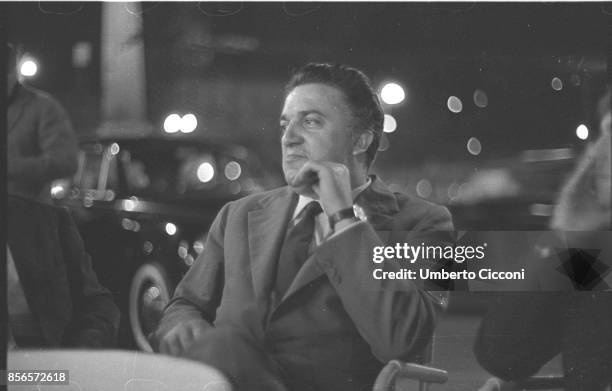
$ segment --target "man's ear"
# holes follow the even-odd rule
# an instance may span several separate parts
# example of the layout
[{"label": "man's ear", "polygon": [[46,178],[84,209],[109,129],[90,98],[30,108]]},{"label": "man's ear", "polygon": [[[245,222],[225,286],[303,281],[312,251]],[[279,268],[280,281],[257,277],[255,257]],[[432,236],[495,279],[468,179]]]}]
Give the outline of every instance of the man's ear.
[{"label": "man's ear", "polygon": [[366,152],[369,147],[373,141],[374,137],[372,130],[366,130],[368,131],[357,133],[359,134],[354,134],[353,139],[353,155],[357,155]]}]

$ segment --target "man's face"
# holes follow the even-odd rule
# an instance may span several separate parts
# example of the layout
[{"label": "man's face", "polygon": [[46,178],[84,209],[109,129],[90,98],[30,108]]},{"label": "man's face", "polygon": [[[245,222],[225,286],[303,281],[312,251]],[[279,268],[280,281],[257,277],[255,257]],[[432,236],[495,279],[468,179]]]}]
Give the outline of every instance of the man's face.
[{"label": "man's face", "polygon": [[326,161],[346,164],[350,168],[349,160],[352,155],[353,146],[352,137],[353,115],[342,92],[337,88],[323,84],[316,83],[297,86],[286,97],[280,120],[280,126],[282,133],[282,146],[283,170],[287,183],[292,184],[295,176],[302,166],[307,160]]}]

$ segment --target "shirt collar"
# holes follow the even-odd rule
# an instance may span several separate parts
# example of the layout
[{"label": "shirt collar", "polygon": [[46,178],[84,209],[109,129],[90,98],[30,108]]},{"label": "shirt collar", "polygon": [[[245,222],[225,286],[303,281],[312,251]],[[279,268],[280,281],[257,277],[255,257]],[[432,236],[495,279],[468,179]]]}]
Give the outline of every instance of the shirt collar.
[{"label": "shirt collar", "polygon": [[[313,201],[318,202],[317,200],[301,195],[300,195],[295,209],[293,215],[292,219],[295,219],[305,206],[309,203]],[[361,185],[357,187],[352,190],[352,197],[354,201],[371,183],[373,181],[370,177],[367,177],[367,180]]]}]

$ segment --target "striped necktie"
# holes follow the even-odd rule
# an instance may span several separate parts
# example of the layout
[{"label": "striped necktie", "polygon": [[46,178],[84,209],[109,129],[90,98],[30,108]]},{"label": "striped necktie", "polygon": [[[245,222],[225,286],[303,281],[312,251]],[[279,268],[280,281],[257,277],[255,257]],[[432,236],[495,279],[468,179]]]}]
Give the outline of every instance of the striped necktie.
[{"label": "striped necktie", "polygon": [[297,273],[307,258],[309,247],[314,235],[315,217],[322,212],[320,204],[316,201],[312,201],[304,207],[302,211],[298,216],[299,219],[295,225],[288,230],[287,235],[281,249],[280,253],[275,286],[275,291],[278,297],[282,297],[291,284]]}]

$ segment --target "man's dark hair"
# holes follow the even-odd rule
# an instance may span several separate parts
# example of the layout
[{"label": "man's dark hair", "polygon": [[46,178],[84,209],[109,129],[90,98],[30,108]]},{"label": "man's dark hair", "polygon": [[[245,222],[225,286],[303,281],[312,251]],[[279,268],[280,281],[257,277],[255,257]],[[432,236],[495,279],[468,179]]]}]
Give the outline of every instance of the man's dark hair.
[{"label": "man's dark hair", "polygon": [[285,87],[285,96],[289,94],[295,87],[306,84],[318,83],[328,85],[339,89],[344,95],[351,109],[358,128],[372,131],[373,139],[366,152],[366,163],[368,168],[375,158],[383,131],[384,114],[377,95],[371,86],[369,79],[365,74],[358,69],[339,64],[317,63],[309,63],[296,70]]}]

